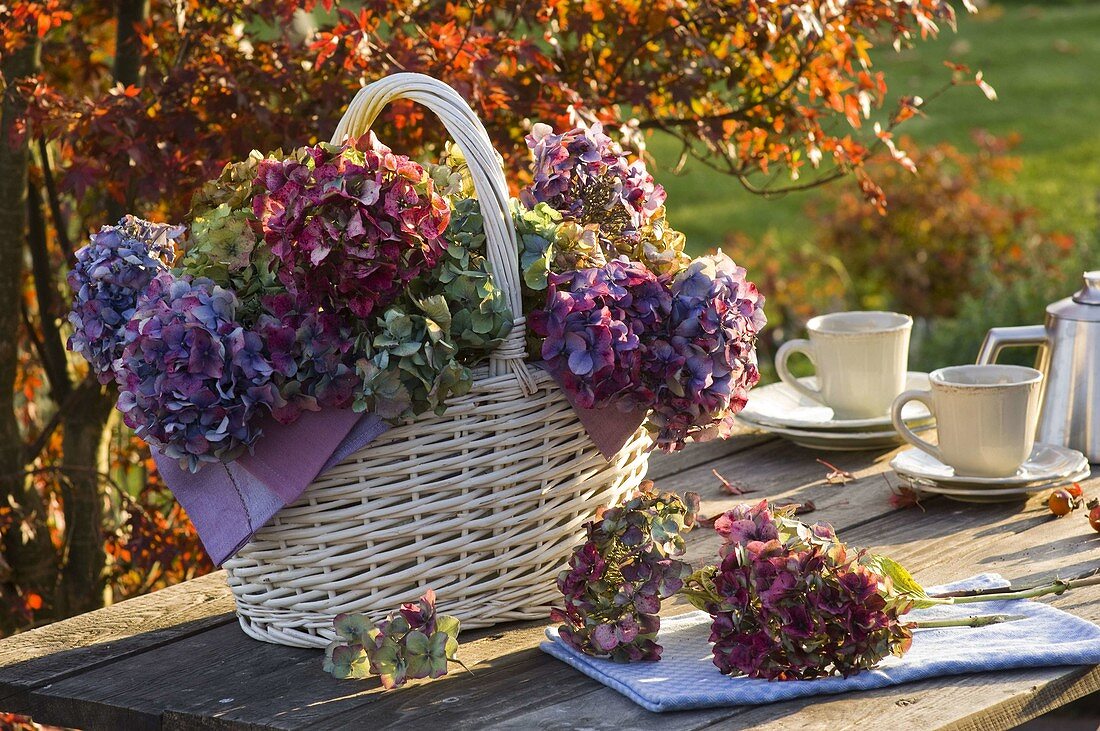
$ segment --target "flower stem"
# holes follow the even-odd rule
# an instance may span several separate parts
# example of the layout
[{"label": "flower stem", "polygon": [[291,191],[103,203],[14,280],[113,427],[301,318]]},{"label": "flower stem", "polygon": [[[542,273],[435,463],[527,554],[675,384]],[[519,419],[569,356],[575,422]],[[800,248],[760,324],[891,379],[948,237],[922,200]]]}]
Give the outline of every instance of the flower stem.
[{"label": "flower stem", "polygon": [[1096,585],[1100,585],[1100,576],[1093,576],[1087,578],[1068,580],[1057,579],[1049,584],[1015,591],[1008,590],[1003,592],[968,596],[947,597],[944,603],[957,604],[973,603],[985,601],[1008,600],[1034,598],[1052,594],[1059,595],[1070,589]]},{"label": "flower stem", "polygon": [[916,621],[907,624],[911,627],[921,629],[956,627],[980,627],[1022,619],[1022,615],[1010,615],[999,614],[995,615],[979,615],[951,619]]}]

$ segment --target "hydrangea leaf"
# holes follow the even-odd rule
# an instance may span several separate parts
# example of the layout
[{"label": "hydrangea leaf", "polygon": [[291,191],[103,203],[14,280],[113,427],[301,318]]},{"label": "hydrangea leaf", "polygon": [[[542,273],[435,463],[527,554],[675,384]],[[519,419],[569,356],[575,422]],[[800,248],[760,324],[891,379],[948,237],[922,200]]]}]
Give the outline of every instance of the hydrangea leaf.
[{"label": "hydrangea leaf", "polygon": [[915,608],[933,606],[936,602],[924,602],[920,601],[928,598],[927,592],[912,576],[908,570],[892,559],[886,556],[878,554],[867,554],[861,561],[878,573],[890,579],[892,593],[903,595],[907,601],[911,602]]}]

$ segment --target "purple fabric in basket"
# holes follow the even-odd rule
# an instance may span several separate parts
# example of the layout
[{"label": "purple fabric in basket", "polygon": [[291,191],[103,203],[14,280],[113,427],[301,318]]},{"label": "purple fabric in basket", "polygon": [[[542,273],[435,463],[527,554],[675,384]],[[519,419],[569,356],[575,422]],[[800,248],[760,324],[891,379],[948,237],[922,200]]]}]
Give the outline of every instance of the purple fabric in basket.
[{"label": "purple fabric in basket", "polygon": [[329,409],[318,412],[307,412],[294,424],[282,425],[272,421],[256,444],[254,453],[227,464],[209,464],[194,474],[180,468],[177,461],[152,450],[161,476],[190,517],[211,559],[219,565],[241,548],[279,509],[294,501],[319,474],[368,444],[389,428],[378,416],[361,414],[344,409]]},{"label": "purple fabric in basket", "polygon": [[[177,461],[152,450],[160,474],[179,502],[187,512],[212,560],[219,565],[238,551],[279,510],[294,501],[317,476],[374,440],[388,429],[387,424],[374,414],[361,414],[344,409],[330,409],[318,412],[305,412],[295,424],[283,425],[270,420],[252,452],[229,464],[208,464],[194,474],[181,469]],[[646,409],[624,412],[613,406],[600,409],[577,408],[568,394],[563,390],[593,442],[609,462],[646,418]]]},{"label": "purple fabric in basket", "polygon": [[[562,392],[574,410],[589,436],[608,462],[620,451],[627,441],[639,428],[648,414],[648,409],[640,408],[624,412],[614,405],[601,408],[587,409],[577,407],[571,395],[562,387]],[[554,378],[562,385],[555,374]]]}]

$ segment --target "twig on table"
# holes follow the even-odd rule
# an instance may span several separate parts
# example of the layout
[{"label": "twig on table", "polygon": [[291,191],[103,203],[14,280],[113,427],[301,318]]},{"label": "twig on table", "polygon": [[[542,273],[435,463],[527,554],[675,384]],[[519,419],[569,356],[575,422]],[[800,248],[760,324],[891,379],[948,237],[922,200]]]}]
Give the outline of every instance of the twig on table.
[{"label": "twig on table", "polygon": [[844,485],[850,481],[854,481],[857,479],[851,472],[844,470],[821,458],[815,458],[816,461],[831,470],[825,477],[826,482],[830,484],[837,484]]},{"label": "twig on table", "polygon": [[754,491],[742,483],[732,483],[719,473],[716,469],[712,469],[712,473],[720,482],[724,491],[731,495],[738,496]]},{"label": "twig on table", "polygon": [[[951,592],[940,593],[929,595],[934,598],[974,597],[1018,591],[1024,592],[1033,591],[1047,585],[1042,585],[1039,587],[1030,587],[1025,589],[1015,590],[1003,587],[963,590]],[[1100,566],[1068,579],[1062,580],[1055,580],[1054,585],[1060,582],[1068,585],[1072,585],[1100,574]]]}]

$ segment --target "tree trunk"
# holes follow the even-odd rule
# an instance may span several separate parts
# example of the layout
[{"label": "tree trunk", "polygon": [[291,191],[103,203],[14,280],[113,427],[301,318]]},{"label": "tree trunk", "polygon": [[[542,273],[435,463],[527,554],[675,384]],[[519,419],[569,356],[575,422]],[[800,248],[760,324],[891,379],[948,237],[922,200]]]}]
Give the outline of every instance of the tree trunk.
[{"label": "tree trunk", "polygon": [[[18,344],[20,340],[20,308],[23,295],[23,260],[27,221],[27,190],[29,151],[29,139],[16,146],[11,145],[12,131],[20,112],[14,97],[5,95],[0,108],[0,505],[6,505],[10,499],[18,506],[16,518],[27,522],[32,531],[28,539],[17,525],[5,534],[2,548],[7,562],[12,570],[11,580],[23,590],[38,593],[45,602],[45,611],[38,616],[49,615],[56,578],[56,557],[45,522],[43,501],[24,475],[23,440],[15,414],[14,394],[18,363]],[[39,63],[38,40],[31,40],[27,46],[4,58],[0,70],[8,81],[36,73]],[[13,629],[0,626],[0,631]]]},{"label": "tree trunk", "polygon": [[[142,64],[143,62],[141,42],[136,28],[147,19],[149,12],[149,0],[118,0],[116,15],[117,22],[116,33],[116,53],[113,66],[113,75],[116,82],[126,86],[141,86],[143,74]],[[128,190],[125,201],[118,201],[109,197],[107,201],[108,223],[114,224],[133,207],[134,190]]]},{"label": "tree trunk", "polygon": [[62,556],[62,572],[56,602],[60,616],[70,616],[102,607],[104,596],[104,571],[106,560],[103,544],[103,501],[100,489],[103,475],[107,471],[108,422],[113,404],[112,393],[94,381],[88,379],[79,386],[71,407],[62,417],[63,477],[61,482],[67,539]]}]

